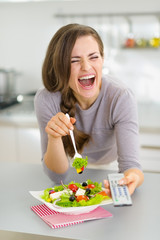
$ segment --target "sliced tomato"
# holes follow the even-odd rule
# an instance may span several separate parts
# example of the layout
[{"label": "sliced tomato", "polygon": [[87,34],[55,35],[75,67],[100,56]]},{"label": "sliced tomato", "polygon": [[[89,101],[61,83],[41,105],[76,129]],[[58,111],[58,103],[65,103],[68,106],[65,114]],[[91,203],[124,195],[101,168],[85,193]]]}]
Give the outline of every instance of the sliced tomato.
[{"label": "sliced tomato", "polygon": [[102,195],[103,196],[107,196],[106,192],[104,191],[100,191],[102,192],[96,193]]},{"label": "sliced tomato", "polygon": [[87,188],[91,188],[91,189],[95,188],[95,185],[93,184],[89,184],[85,187]]},{"label": "sliced tomato", "polygon": [[79,195],[78,197],[77,195],[76,201],[78,202],[82,200],[86,200],[85,201],[89,200],[89,197],[84,195]]},{"label": "sliced tomato", "polygon": [[72,184],[68,185],[68,188],[74,192],[75,192],[79,189],[78,188],[75,184]]}]

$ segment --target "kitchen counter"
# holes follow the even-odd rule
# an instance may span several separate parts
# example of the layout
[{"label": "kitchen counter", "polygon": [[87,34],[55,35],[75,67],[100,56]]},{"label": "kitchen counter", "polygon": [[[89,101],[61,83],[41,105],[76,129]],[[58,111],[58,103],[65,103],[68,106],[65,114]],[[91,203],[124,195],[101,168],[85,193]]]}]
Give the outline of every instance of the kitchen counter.
[{"label": "kitchen counter", "polygon": [[[132,195],[133,206],[127,207],[114,207],[111,203],[111,205],[102,206],[114,215],[113,217],[104,219],[90,221],[68,227],[64,227],[59,229],[52,229],[37,216],[30,208],[31,206],[39,204],[41,203],[32,197],[29,193],[30,190],[41,190],[54,185],[43,172],[41,165],[32,164],[12,163],[0,162],[0,188],[1,192],[0,203],[0,239],[13,239],[14,235],[16,240],[21,239],[41,239],[46,240],[51,238],[54,239],[71,239],[78,240],[82,239],[89,240],[105,239],[113,240],[118,239],[129,240],[149,240],[151,239],[158,240],[160,235],[159,224],[160,209],[159,207],[160,191],[157,191],[156,184],[160,182],[160,174],[145,173],[145,181],[143,185],[137,189],[133,196]],[[75,169],[71,168],[70,173],[65,182],[67,183],[72,180],[82,182],[82,181],[90,178],[94,181],[102,182],[109,172],[105,170],[86,169],[82,175],[77,175]]]},{"label": "kitchen counter", "polygon": [[37,128],[38,126],[36,117],[34,109],[34,100],[33,96],[29,97],[25,97],[24,101],[20,103],[18,103],[5,109],[1,110],[0,111],[0,125],[10,126],[21,127],[33,127]]}]

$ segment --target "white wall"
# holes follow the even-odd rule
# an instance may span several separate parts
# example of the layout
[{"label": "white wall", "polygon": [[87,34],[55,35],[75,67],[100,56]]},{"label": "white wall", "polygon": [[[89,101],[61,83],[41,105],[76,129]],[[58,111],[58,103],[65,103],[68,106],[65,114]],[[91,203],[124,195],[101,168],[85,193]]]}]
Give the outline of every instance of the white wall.
[{"label": "white wall", "polygon": [[150,1],[142,0],[136,0],[132,1],[124,0],[114,0],[110,1],[106,0],[100,1],[102,0],[93,1],[95,0],[82,0],[80,1],[58,1],[18,3],[6,3],[0,2],[0,68],[14,69],[21,73],[17,80],[17,91],[22,92],[36,89],[42,85],[41,78],[41,68],[47,46],[54,33],[61,23],[59,24],[53,17],[55,13],[96,13],[119,12],[135,12],[160,11],[160,0],[154,0]]}]

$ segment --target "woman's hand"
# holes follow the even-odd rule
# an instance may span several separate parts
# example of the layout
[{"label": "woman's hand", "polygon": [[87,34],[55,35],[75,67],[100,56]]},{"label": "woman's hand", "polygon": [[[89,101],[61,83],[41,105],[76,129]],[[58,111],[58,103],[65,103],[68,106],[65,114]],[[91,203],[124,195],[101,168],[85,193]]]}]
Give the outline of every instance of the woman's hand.
[{"label": "woman's hand", "polygon": [[105,179],[104,182],[105,191],[108,196],[111,197],[111,193],[110,188],[109,181]]},{"label": "woman's hand", "polygon": [[73,130],[74,129],[73,124],[75,123],[76,119],[71,117],[69,120],[66,115],[64,113],[60,112],[51,118],[51,119],[47,124],[46,128],[45,129],[46,132],[53,137],[56,138],[64,136],[69,135],[69,130]]},{"label": "woman's hand", "polygon": [[125,177],[119,181],[119,184],[122,185],[126,184],[128,187],[130,194],[131,196],[134,193],[135,189],[141,185],[143,183],[144,179],[144,175],[142,171],[138,169],[134,168],[136,169],[132,168],[134,169],[129,169],[124,172],[124,175]]},{"label": "woman's hand", "polygon": [[[129,190],[130,195],[132,195],[136,188],[138,184],[139,180],[138,174],[137,176],[135,173],[131,173],[126,175],[125,176],[125,177],[119,180],[119,184],[122,185],[127,185]],[[105,191],[107,195],[111,197],[110,185],[109,184],[108,180],[104,180]]]},{"label": "woman's hand", "polygon": [[[141,185],[143,183],[144,177],[143,172],[138,169],[129,169],[124,172],[124,179],[123,177],[120,181],[119,179],[119,184],[122,185],[127,185],[129,190],[130,195],[132,195],[137,187]],[[106,189],[105,190],[108,196],[111,196],[111,193],[109,184],[108,180],[104,180],[104,185]]]},{"label": "woman's hand", "polygon": [[129,190],[130,195],[132,195],[134,192],[139,183],[139,177],[136,173],[132,172],[129,173],[124,175],[126,176],[120,180],[119,179],[119,184],[122,185],[127,185]]},{"label": "woman's hand", "polygon": [[46,128],[45,129],[48,134],[48,141],[47,150],[44,157],[44,160],[48,168],[52,171],[58,174],[63,174],[67,171],[69,167],[69,163],[64,147],[62,139],[62,136],[69,134],[69,129],[73,129],[73,125],[75,122],[75,118],[70,118],[70,121],[64,113],[60,112],[53,116],[47,124]]}]

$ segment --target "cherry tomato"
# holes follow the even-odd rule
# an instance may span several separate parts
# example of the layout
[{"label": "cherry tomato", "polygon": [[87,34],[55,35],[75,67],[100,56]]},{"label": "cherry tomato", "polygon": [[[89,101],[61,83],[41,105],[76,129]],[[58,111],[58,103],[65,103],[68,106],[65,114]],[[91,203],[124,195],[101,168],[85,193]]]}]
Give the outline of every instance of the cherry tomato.
[{"label": "cherry tomato", "polygon": [[84,166],[80,169],[83,171],[84,171]]},{"label": "cherry tomato", "polygon": [[84,195],[79,195],[78,197],[77,195],[76,201],[78,202],[82,200],[86,200],[85,201],[89,200],[89,197],[88,197]]},{"label": "cherry tomato", "polygon": [[103,196],[107,196],[106,192],[104,191],[100,191],[102,192],[96,193],[102,195]]},{"label": "cherry tomato", "polygon": [[75,192],[79,189],[78,188],[75,184],[72,184],[68,185],[68,188],[74,192]]},{"label": "cherry tomato", "polygon": [[87,185],[87,188],[91,188],[91,189],[95,188],[95,185],[94,184],[91,184]]}]

